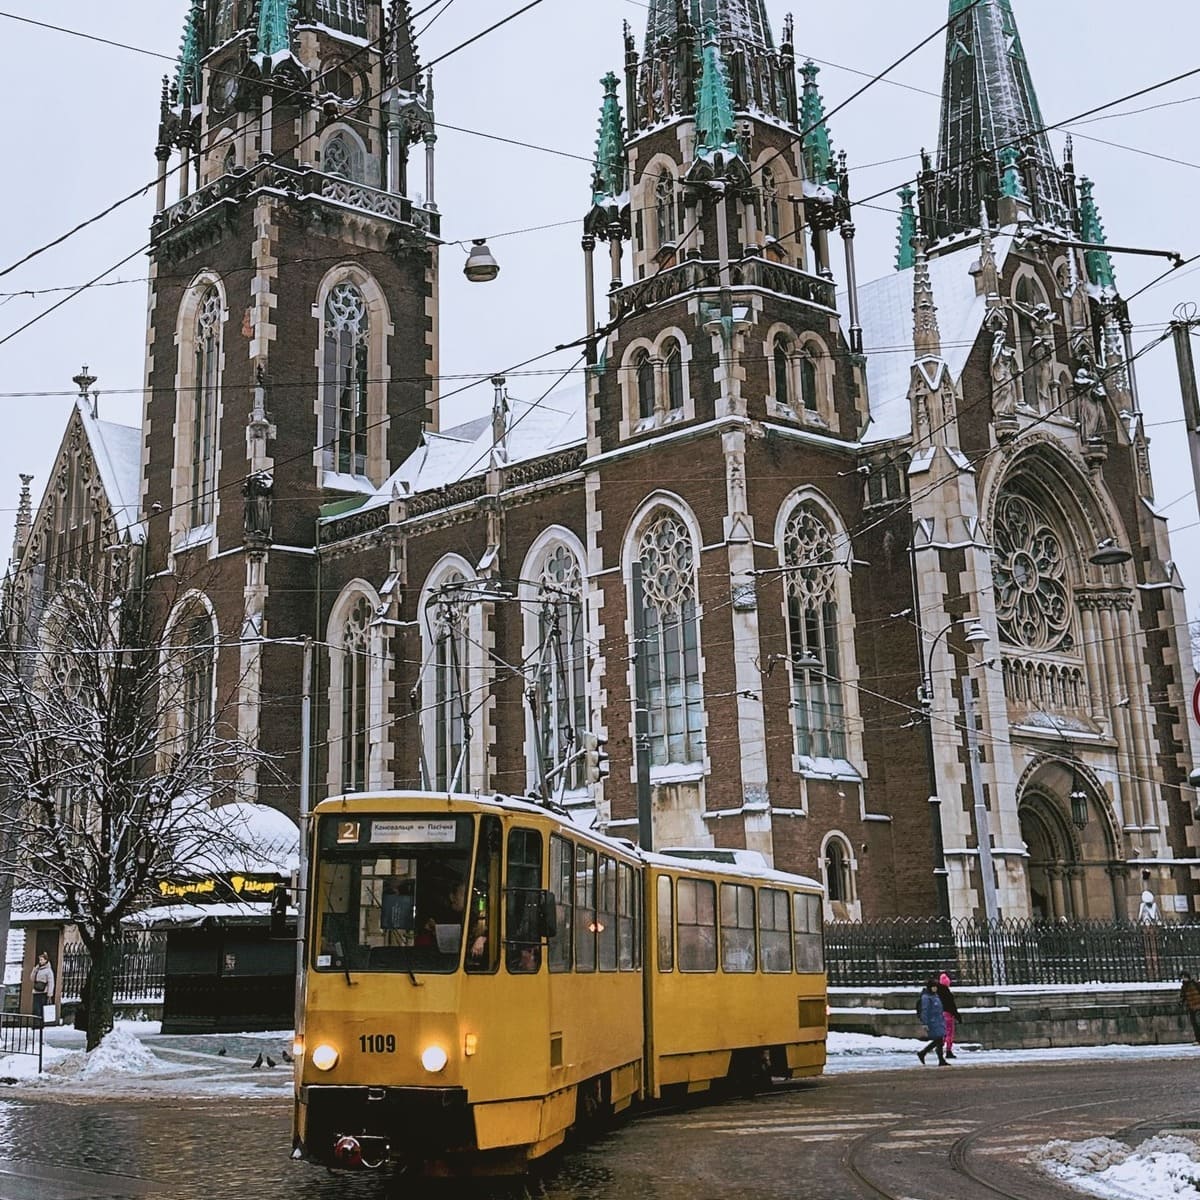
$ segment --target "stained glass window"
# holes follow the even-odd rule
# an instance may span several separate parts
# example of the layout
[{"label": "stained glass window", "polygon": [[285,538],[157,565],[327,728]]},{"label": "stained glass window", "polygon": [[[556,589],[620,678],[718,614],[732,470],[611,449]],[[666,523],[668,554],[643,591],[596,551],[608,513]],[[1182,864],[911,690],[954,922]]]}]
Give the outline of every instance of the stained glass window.
[{"label": "stained glass window", "polygon": [[340,176],[356,182],[363,182],[365,175],[362,149],[355,140],[343,133],[336,133],[327,140],[322,151],[322,166],[326,173]]},{"label": "stained glass window", "polygon": [[192,420],[192,453],[189,516],[191,527],[207,525],[213,518],[217,455],[217,419],[220,385],[221,301],[217,287],[209,286],[202,296],[197,317],[194,341],[194,361],[195,381]]},{"label": "stained glass window", "polygon": [[1005,642],[1036,651],[1052,651],[1069,648],[1068,638],[1071,622],[1071,606],[1064,548],[1060,537],[1043,512],[1025,496],[1009,493],[1002,496],[997,506],[994,533],[994,571],[997,617],[1001,637]]},{"label": "stained glass window", "polygon": [[644,608],[647,698],[650,716],[651,762],[656,765],[703,762],[703,695],[699,660],[697,596],[693,542],[682,520],[673,513],[665,513],[646,526],[639,543]]},{"label": "stained glass window", "polygon": [[444,581],[428,613],[434,636],[432,661],[431,700],[433,735],[432,786],[438,790],[467,791],[470,786],[470,773],[467,753],[467,720],[473,704],[469,691],[467,627],[468,609],[455,585],[463,582],[462,574],[452,573]]},{"label": "stained glass window", "polygon": [[333,287],[325,303],[324,340],[323,454],[326,468],[338,472],[359,475],[366,475],[368,430],[368,315],[365,298],[354,284],[345,281]]},{"label": "stained glass window", "polygon": [[[558,780],[558,768],[581,747],[581,735],[588,728],[582,575],[577,559],[567,546],[560,543],[551,548],[544,557],[538,577],[538,596],[537,647],[530,648],[533,653],[541,652],[539,678],[542,706],[540,712],[540,744],[546,755],[546,769]],[[577,757],[565,770],[565,787],[578,789],[586,783],[583,760]]]},{"label": "stained glass window", "polygon": [[784,531],[783,560],[791,663],[792,709],[797,753],[806,757],[844,758],[846,754],[844,707],[840,677],[841,670],[838,638],[837,569],[833,533],[813,506],[801,504],[790,515]]},{"label": "stained glass window", "polygon": [[369,688],[371,676],[370,635],[371,606],[366,596],[360,596],[351,608],[341,631],[341,752],[342,772],[341,787],[344,792],[364,790],[367,782],[369,735]]}]

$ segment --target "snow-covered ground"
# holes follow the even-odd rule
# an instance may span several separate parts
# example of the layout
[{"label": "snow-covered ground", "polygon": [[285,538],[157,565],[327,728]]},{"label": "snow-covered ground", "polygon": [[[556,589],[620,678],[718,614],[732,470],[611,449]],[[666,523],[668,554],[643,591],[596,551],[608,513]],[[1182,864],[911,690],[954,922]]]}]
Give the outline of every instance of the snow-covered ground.
[{"label": "snow-covered ground", "polygon": [[292,1090],[292,1071],[282,1058],[292,1039],[290,1030],[251,1034],[161,1036],[159,1022],[120,1022],[90,1055],[84,1050],[84,1035],[66,1026],[46,1030],[41,1074],[35,1055],[16,1054],[0,1057],[0,1083],[52,1092],[99,1095],[162,1093],[178,1095],[284,1095]]},{"label": "snow-covered ground", "polygon": [[1087,1194],[1111,1200],[1200,1200],[1200,1142],[1191,1137],[1170,1134],[1149,1138],[1135,1148],[1113,1139],[1098,1137],[1079,1142],[1053,1141],[1033,1152],[1030,1159],[1049,1173]]}]

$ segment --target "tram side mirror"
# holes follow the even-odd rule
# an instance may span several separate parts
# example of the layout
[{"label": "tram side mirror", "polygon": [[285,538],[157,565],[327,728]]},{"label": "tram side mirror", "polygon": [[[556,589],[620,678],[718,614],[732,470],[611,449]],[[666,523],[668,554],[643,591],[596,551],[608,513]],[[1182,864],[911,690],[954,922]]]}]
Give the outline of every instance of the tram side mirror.
[{"label": "tram side mirror", "polygon": [[554,938],[557,934],[557,914],[556,899],[552,891],[543,890],[539,893],[538,908],[538,926],[540,938]]}]

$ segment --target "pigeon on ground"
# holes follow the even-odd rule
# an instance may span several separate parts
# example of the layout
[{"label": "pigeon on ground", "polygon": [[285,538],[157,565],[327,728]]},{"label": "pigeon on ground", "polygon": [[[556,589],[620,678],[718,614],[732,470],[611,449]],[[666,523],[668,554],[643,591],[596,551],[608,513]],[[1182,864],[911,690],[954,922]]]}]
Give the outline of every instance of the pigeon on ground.
[{"label": "pigeon on ground", "polygon": [[266,1058],[266,1065],[271,1068],[275,1068],[276,1064],[275,1060],[268,1055]]},{"label": "pigeon on ground", "polygon": [[292,1057],[285,1048],[282,1052],[282,1059],[285,1064],[290,1064],[294,1061]]},{"label": "pigeon on ground", "polygon": [[223,1045],[217,1052],[217,1056],[227,1056],[227,1050]]},{"label": "pigeon on ground", "polygon": [[260,1052],[252,1065],[252,1069],[257,1069],[262,1067],[264,1062],[264,1055]]}]

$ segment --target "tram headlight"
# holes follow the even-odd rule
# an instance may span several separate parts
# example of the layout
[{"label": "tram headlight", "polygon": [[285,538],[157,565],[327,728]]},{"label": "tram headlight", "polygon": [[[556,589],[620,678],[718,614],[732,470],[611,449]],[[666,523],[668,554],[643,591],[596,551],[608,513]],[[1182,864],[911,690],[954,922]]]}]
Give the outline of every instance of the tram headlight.
[{"label": "tram headlight", "polygon": [[426,1047],[421,1053],[420,1059],[425,1070],[431,1073],[438,1073],[444,1069],[448,1061],[448,1056],[445,1050],[440,1046],[435,1044]]},{"label": "tram headlight", "polygon": [[336,1048],[326,1043],[322,1043],[313,1049],[311,1056],[311,1062],[318,1069],[325,1071],[331,1070],[337,1063],[339,1056]]}]

